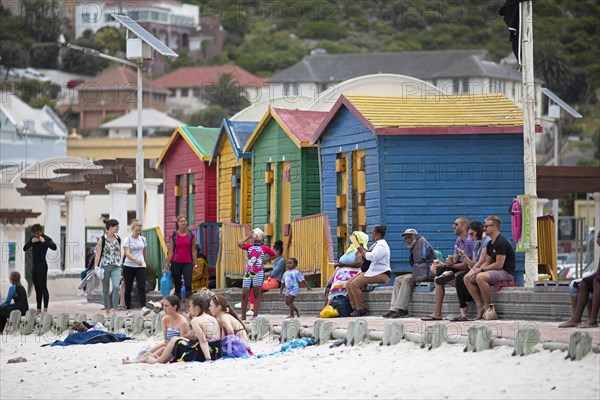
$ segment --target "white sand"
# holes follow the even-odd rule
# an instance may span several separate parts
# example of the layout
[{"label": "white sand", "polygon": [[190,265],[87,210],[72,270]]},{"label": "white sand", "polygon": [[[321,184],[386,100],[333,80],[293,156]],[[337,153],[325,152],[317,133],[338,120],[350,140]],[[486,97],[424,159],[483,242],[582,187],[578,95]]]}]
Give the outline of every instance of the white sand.
[{"label": "white sand", "polygon": [[[464,353],[462,345],[445,345],[430,352],[413,343],[403,342],[395,346],[381,347],[374,342],[353,347],[312,346],[276,356],[259,359],[222,360],[212,363],[187,363],[160,365],[121,365],[122,357],[136,353],[149,339],[134,340],[121,343],[63,347],[39,347],[44,343],[54,341],[54,337],[3,336],[0,345],[0,399],[83,399],[116,398],[120,399],[209,398],[345,399],[350,398],[526,398],[531,399],[600,398],[600,355],[591,353],[578,362],[565,360],[565,352],[542,350],[527,357],[511,357],[512,348],[503,347],[477,353]],[[279,349],[278,341],[267,339],[252,345],[255,354],[268,353]],[[20,356],[29,360],[23,363],[7,364],[8,360]]]}]

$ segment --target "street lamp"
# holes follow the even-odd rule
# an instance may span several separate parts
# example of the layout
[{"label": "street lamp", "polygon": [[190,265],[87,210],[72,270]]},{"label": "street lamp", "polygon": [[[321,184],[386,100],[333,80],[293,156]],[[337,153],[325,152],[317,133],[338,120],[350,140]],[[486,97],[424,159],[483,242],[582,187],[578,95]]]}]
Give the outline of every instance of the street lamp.
[{"label": "street lamp", "polygon": [[126,65],[136,67],[137,71],[137,141],[136,164],[136,217],[143,225],[144,219],[144,187],[143,183],[144,175],[144,160],[142,146],[142,105],[143,101],[142,86],[142,65],[144,60],[152,60],[154,50],[167,57],[179,57],[176,53],[138,24],[129,17],[123,15],[111,14],[114,19],[127,29],[127,47],[126,56],[128,60],[122,59],[101,53],[97,50],[83,47],[78,45],[68,44],[67,47],[82,51],[86,54],[95,56]]}]

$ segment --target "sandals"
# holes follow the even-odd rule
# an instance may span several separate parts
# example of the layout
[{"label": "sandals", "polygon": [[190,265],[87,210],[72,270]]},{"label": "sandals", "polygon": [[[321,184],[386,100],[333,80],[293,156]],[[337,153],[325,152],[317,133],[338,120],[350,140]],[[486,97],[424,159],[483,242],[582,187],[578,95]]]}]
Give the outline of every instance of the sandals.
[{"label": "sandals", "polygon": [[454,272],[450,272],[449,274],[444,274],[439,276],[435,279],[435,283],[440,285],[444,285],[451,281],[455,279],[455,275]]},{"label": "sandals", "polygon": [[431,316],[427,316],[420,319],[423,321],[439,321],[443,319],[441,318],[436,317],[429,315]]}]

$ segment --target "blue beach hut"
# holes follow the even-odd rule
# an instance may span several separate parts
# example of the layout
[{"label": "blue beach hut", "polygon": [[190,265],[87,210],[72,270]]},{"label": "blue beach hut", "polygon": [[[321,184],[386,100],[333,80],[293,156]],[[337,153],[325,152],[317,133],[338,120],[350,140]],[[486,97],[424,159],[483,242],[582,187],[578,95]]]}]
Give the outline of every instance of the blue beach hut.
[{"label": "blue beach hut", "polygon": [[[311,142],[320,144],[322,209],[329,216],[336,257],[348,244],[348,233],[358,229],[369,233],[373,227],[380,224],[388,227],[387,240],[391,249],[392,271],[409,272],[408,251],[400,234],[407,228],[415,228],[445,255],[452,253],[455,239],[451,226],[457,216],[465,216],[482,221],[489,215],[499,215],[505,224],[502,231],[510,239],[510,220],[507,214],[508,207],[514,197],[524,192],[523,153],[523,115],[521,110],[505,96],[499,94],[450,96],[442,95],[393,97],[385,96],[342,95],[315,132]],[[517,280],[523,280],[524,258],[520,253],[517,260]]]}]

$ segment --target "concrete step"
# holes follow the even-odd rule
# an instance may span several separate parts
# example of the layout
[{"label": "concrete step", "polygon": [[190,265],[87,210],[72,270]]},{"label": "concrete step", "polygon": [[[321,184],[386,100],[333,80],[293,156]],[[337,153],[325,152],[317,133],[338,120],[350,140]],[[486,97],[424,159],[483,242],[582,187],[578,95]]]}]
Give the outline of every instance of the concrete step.
[{"label": "concrete step", "polygon": [[[492,294],[492,301],[496,308],[499,318],[505,319],[545,321],[563,321],[569,319],[571,315],[570,297],[568,292],[560,291],[540,291],[533,288],[518,288],[508,287]],[[369,315],[379,316],[388,311],[393,288],[387,286],[376,288],[369,292],[364,292],[366,306],[369,311]],[[317,288],[310,292],[302,289],[295,303],[302,315],[318,315],[325,305],[324,290]],[[433,310],[435,302],[434,292],[420,292],[414,291],[409,311],[413,317],[422,317],[430,314]],[[278,290],[263,293],[263,299],[261,303],[261,314],[287,314],[290,310],[285,304],[284,295],[280,295]],[[455,288],[447,287],[441,314],[457,313],[459,309]],[[214,294],[223,294],[231,306],[241,301],[241,288],[229,288],[227,289],[213,289]],[[102,299],[99,291],[88,295],[88,302],[102,304]],[[159,291],[147,292],[147,300],[157,301],[163,298]],[[132,308],[139,308],[137,296],[132,296]],[[471,305],[469,316],[475,317],[475,306]]]}]

